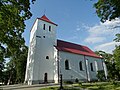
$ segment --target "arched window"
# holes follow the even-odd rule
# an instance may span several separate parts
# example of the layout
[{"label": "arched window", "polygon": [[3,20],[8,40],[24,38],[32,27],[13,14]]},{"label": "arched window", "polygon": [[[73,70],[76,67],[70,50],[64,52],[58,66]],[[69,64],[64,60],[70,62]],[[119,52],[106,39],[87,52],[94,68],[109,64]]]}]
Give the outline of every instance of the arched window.
[{"label": "arched window", "polygon": [[49,56],[46,56],[46,59],[49,59]]},{"label": "arched window", "polygon": [[80,60],[79,65],[80,70],[83,70],[82,64],[82,60],[81,62]]},{"label": "arched window", "polygon": [[49,26],[49,31],[51,31],[51,26]]},{"label": "arched window", "polygon": [[42,37],[45,38],[45,36]]},{"label": "arched window", "polygon": [[69,70],[69,61],[67,59],[65,62],[65,69],[68,70]]},{"label": "arched window", "polygon": [[45,24],[43,24],[43,30],[45,30]]},{"label": "arched window", "polygon": [[90,63],[91,71],[93,71],[93,63]]}]

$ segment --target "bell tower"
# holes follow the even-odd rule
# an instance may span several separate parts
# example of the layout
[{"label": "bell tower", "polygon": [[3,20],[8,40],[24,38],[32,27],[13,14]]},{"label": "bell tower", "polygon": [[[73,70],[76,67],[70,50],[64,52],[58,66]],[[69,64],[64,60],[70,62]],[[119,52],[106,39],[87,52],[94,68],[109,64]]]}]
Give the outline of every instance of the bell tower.
[{"label": "bell tower", "polygon": [[55,47],[57,43],[56,34],[56,30],[57,24],[54,23],[47,18],[46,15],[44,15],[40,18],[37,18],[34,23],[31,30],[30,37],[30,44],[28,54],[26,70],[25,81],[26,82],[30,85],[32,84],[43,83],[50,82],[54,82],[54,77],[55,71],[54,71],[56,67],[54,64],[55,63],[54,50],[54,45]]}]

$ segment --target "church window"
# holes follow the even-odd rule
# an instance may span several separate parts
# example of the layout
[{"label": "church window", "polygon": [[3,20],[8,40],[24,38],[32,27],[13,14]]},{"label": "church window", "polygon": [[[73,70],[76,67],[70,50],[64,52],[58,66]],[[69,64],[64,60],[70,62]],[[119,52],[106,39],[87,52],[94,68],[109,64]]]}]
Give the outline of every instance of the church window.
[{"label": "church window", "polygon": [[49,31],[51,31],[51,26],[49,26]]},{"label": "church window", "polygon": [[41,38],[41,36],[37,36],[35,37]]},{"label": "church window", "polygon": [[81,62],[80,60],[79,65],[80,70],[83,70],[82,64],[82,60]]},{"label": "church window", "polygon": [[43,30],[45,30],[45,24],[43,24]]},{"label": "church window", "polygon": [[46,59],[49,59],[49,56],[46,56]]},{"label": "church window", "polygon": [[91,71],[93,71],[93,63],[90,63]]},{"label": "church window", "polygon": [[67,59],[65,62],[65,69],[68,70],[69,70],[69,61]]}]

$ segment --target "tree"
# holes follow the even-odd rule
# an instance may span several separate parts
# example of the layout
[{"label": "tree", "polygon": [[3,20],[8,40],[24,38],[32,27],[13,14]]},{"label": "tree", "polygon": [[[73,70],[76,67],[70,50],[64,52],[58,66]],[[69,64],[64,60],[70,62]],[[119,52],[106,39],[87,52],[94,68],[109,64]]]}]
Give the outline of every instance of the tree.
[{"label": "tree", "polygon": [[[25,56],[21,54],[25,54],[27,52],[23,52],[24,48],[26,47],[25,45],[25,41],[23,37],[22,36],[23,33],[25,28],[25,20],[31,19],[29,18],[33,15],[32,14],[30,11],[30,1],[28,0],[0,0],[0,31],[1,29],[0,34],[0,76],[3,76],[5,71],[3,70],[4,68],[4,63],[6,58],[10,58],[8,59],[12,61],[10,61],[15,67],[12,68],[14,69],[8,70],[7,72],[15,69],[16,73],[19,72],[18,67],[17,69],[18,65],[20,67],[18,64],[18,62],[25,62]],[[36,0],[30,0],[33,2]],[[0,77],[0,80],[2,80],[2,77]]]},{"label": "tree", "polygon": [[21,51],[16,61],[15,60],[16,64],[15,63],[16,67],[15,65],[16,70],[16,74],[17,78],[16,79],[18,83],[23,83],[25,78],[26,65],[27,61],[28,47],[24,47]]},{"label": "tree", "polygon": [[120,34],[116,34],[116,39],[115,37],[114,41],[119,42],[120,42]]},{"label": "tree", "polygon": [[2,79],[3,77],[3,81],[5,84],[9,84],[22,83],[24,82],[25,75],[26,65],[27,59],[27,55],[28,47],[25,46],[25,47],[20,50],[19,49],[19,54],[16,55],[17,58],[11,57],[9,62],[7,63],[4,71],[3,72],[3,76]]},{"label": "tree", "polygon": [[4,61],[5,54],[5,50],[4,47],[1,46],[1,43],[0,46],[0,82],[3,82],[3,78],[2,75],[3,77],[3,72],[2,72],[4,68],[4,63],[5,59]]},{"label": "tree", "polygon": [[24,0],[26,1],[20,0],[1,0],[0,9],[0,31],[1,29],[0,36],[0,45],[1,43],[3,47],[4,45],[4,49],[5,47],[9,53],[10,57],[12,55],[16,55],[17,51],[17,49],[21,48],[24,44],[25,42],[23,37],[22,36],[23,31],[24,33],[25,25],[25,20],[29,19],[32,15],[30,11],[29,12],[30,6],[29,0]]},{"label": "tree", "polygon": [[[120,4],[119,0],[98,0],[98,2],[94,4],[95,9],[96,7],[96,12],[98,16],[99,18],[100,16],[101,21],[104,22],[107,20],[111,20],[117,18],[119,18],[120,16]],[[108,71],[109,69],[111,74],[112,72],[111,77],[112,77],[116,78],[120,80],[120,45],[118,46],[116,46],[116,48],[113,52],[113,56],[114,62],[113,63],[107,62],[107,63],[108,67],[107,65]],[[115,41],[118,42],[120,42],[120,33],[116,34],[117,37],[113,40]],[[108,72],[109,74],[109,71]]]},{"label": "tree", "polygon": [[104,70],[99,70],[98,72],[97,70],[97,75],[96,75],[98,79],[98,81],[105,81],[105,75]]},{"label": "tree", "polygon": [[7,85],[12,84],[16,83],[16,79],[17,75],[16,77],[16,71],[15,66],[12,60],[11,61],[7,63],[4,71],[3,72],[3,80],[4,84],[9,84]]},{"label": "tree", "polygon": [[[96,7],[96,12],[98,16],[99,18],[100,16],[101,21],[104,22],[107,20],[111,20],[117,18],[119,18],[120,16],[120,1],[118,0],[98,0],[98,2],[94,4],[95,9]],[[116,34],[117,38],[115,40],[119,42],[120,42],[120,34]]]},{"label": "tree", "polygon": [[[98,55],[103,57],[105,61],[106,67],[107,65],[107,71],[109,80],[114,80],[119,76],[118,71],[118,69],[116,69],[116,64],[114,59],[113,54],[110,54],[103,51],[96,51],[95,53]],[[98,70],[99,74],[97,76],[101,81],[101,77],[104,75],[101,75],[101,71],[99,72]]]},{"label": "tree", "polygon": [[95,51],[96,54],[103,57],[105,61],[107,61],[112,62],[113,60],[113,55],[105,52],[103,51]]},{"label": "tree", "polygon": [[94,4],[95,9],[96,7],[96,12],[98,16],[99,17],[100,17],[102,22],[105,22],[106,20],[110,20],[120,17],[120,4],[119,0],[98,0],[98,2]]},{"label": "tree", "polygon": [[117,45],[114,51],[113,50],[113,55],[115,60],[116,66],[115,66],[118,71],[119,72],[117,72],[119,76],[118,77],[119,81],[120,79],[120,44],[118,47]]}]

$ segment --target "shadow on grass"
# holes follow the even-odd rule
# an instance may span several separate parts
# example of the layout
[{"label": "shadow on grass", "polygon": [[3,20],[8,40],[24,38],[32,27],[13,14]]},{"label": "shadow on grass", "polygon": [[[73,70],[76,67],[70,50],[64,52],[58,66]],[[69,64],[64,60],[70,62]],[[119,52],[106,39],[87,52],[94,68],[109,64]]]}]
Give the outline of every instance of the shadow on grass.
[{"label": "shadow on grass", "polygon": [[[88,90],[120,90],[120,82],[98,82],[94,83],[88,83],[76,84],[72,84],[72,86],[64,86],[64,90],[85,90],[83,89]],[[50,88],[45,88],[39,90],[57,90],[60,88],[58,87],[48,87]]]}]

